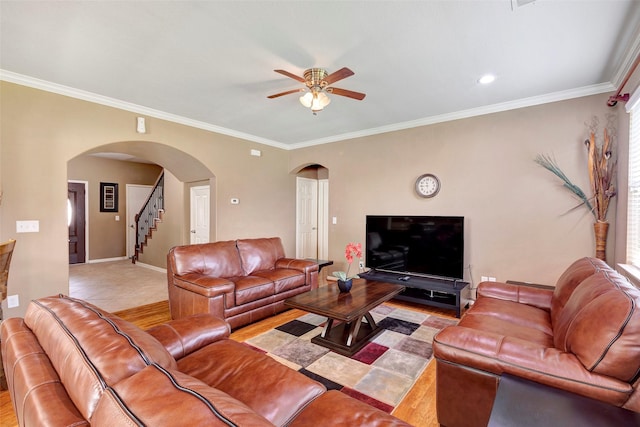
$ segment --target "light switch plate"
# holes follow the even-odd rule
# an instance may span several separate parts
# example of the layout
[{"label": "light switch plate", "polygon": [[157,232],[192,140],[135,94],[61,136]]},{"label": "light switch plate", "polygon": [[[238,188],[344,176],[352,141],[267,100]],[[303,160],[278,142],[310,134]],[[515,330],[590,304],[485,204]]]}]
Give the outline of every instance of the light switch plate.
[{"label": "light switch plate", "polygon": [[39,221],[37,220],[27,220],[25,221],[16,221],[16,233],[26,233],[39,232]]},{"label": "light switch plate", "polygon": [[19,297],[16,293],[16,295],[11,295],[7,297],[7,307],[10,308],[14,308],[19,306]]}]

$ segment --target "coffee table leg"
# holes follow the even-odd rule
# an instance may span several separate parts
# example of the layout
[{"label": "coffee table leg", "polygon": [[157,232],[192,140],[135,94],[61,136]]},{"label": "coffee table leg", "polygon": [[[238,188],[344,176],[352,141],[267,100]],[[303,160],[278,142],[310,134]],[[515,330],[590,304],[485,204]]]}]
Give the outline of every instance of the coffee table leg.
[{"label": "coffee table leg", "polygon": [[364,316],[366,318],[367,322],[371,328],[372,330],[377,328],[377,325],[370,313],[371,312],[367,312]]},{"label": "coffee table leg", "polygon": [[351,346],[358,335],[362,324],[362,318],[364,317],[367,321],[368,326],[372,330],[376,330],[377,326],[373,318],[369,312],[368,312],[364,314],[364,316],[359,318],[358,320],[353,322],[350,326],[349,333],[346,344],[347,346]]},{"label": "coffee table leg", "polygon": [[334,320],[329,318],[325,324],[325,326],[321,334],[322,339],[323,338],[327,338],[330,332],[333,325]]},{"label": "coffee table leg", "polygon": [[351,323],[348,336],[346,343],[347,347],[351,347],[353,343],[354,340],[358,335],[362,321],[362,316],[355,321]]}]

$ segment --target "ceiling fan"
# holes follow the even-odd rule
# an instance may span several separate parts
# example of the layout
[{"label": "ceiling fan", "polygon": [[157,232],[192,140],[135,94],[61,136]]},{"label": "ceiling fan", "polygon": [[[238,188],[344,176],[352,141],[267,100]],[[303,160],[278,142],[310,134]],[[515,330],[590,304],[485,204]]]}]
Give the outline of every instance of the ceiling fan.
[{"label": "ceiling fan", "polygon": [[295,89],[268,96],[271,99],[294,93],[307,92],[299,98],[301,103],[306,107],[311,109],[314,116],[331,102],[327,94],[333,94],[347,97],[358,100],[364,99],[366,94],[339,88],[331,87],[333,83],[354,75],[354,72],[344,66],[342,69],[330,74],[325,69],[319,68],[311,68],[306,70],[303,77],[298,76],[285,70],[273,70],[276,72],[305,84],[306,88]]}]

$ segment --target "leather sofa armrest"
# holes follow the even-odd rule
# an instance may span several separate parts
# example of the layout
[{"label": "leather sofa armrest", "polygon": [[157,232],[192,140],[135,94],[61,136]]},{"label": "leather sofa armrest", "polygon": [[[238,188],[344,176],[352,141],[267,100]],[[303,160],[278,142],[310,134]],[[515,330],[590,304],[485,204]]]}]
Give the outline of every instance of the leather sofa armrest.
[{"label": "leather sofa armrest", "polygon": [[210,314],[196,314],[190,316],[170,321],[164,324],[148,329],[147,332],[158,340],[169,352],[176,360],[178,360],[195,351],[211,343],[219,341],[228,338],[230,334],[230,326],[226,321]]},{"label": "leather sofa armrest", "polygon": [[212,277],[196,273],[190,273],[182,276],[173,276],[173,285],[210,298],[227,294],[233,297],[235,290],[235,284],[227,278]]},{"label": "leather sofa armrest", "polygon": [[289,425],[289,427],[304,427],[318,425],[349,426],[375,426],[398,427],[409,427],[409,424],[391,415],[363,402],[336,390],[330,390],[320,396],[313,401],[306,407],[297,416]]},{"label": "leather sofa armrest", "polygon": [[478,297],[486,297],[510,301],[525,304],[549,311],[551,307],[551,302],[553,295],[553,289],[545,289],[523,285],[519,285],[500,282],[483,282],[478,285],[477,292]]},{"label": "leather sofa armrest", "polygon": [[301,259],[281,258],[276,261],[274,268],[284,268],[297,270],[305,274],[305,283],[311,286],[311,289],[316,289],[318,286],[318,274],[319,266],[317,262]]},{"label": "leather sofa armrest", "polygon": [[318,270],[318,265],[316,262],[308,260],[287,258],[279,258],[275,264],[275,268],[285,268],[297,270],[305,273],[309,273]]}]

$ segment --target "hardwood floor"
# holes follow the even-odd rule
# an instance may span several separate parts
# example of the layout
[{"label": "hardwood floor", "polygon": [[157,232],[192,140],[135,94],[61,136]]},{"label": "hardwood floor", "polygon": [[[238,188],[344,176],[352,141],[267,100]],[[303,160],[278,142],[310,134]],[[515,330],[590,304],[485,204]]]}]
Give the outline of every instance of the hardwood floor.
[{"label": "hardwood floor", "polygon": [[[393,415],[415,426],[424,427],[439,427],[436,416],[435,399],[435,362],[432,360],[412,389],[394,411]],[[147,329],[170,320],[168,301],[163,301],[114,313],[118,316],[135,324],[143,329]],[[275,316],[238,329],[231,334],[231,338],[238,341],[243,341],[267,331],[296,318],[305,313],[299,310],[292,309]],[[0,396],[0,425],[4,427],[17,427],[18,425],[8,391],[1,391]],[[386,303],[394,306],[455,319],[454,312],[449,310],[442,310],[410,303],[392,300]]]}]

